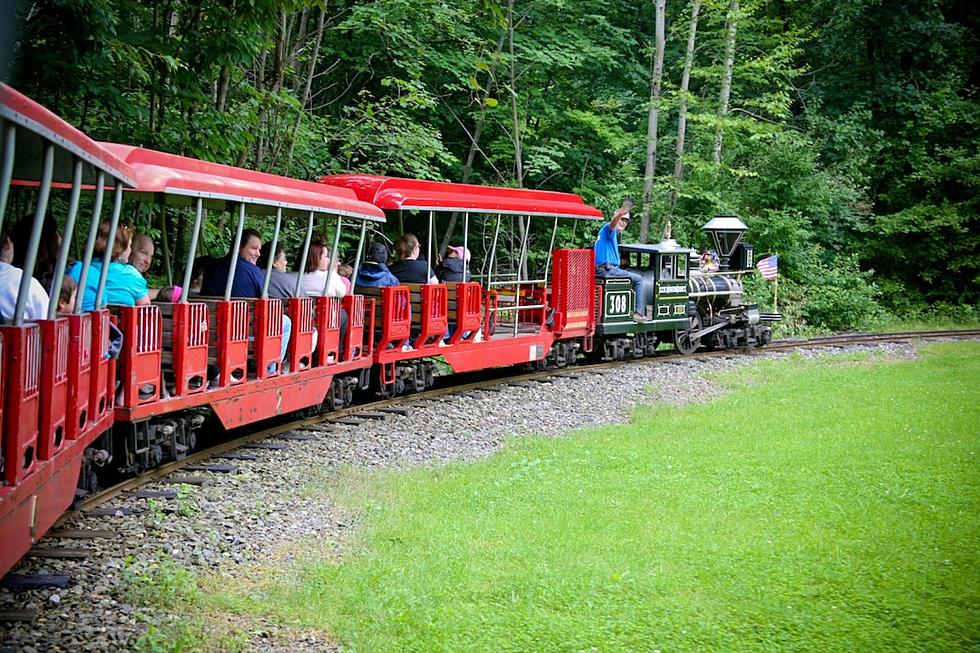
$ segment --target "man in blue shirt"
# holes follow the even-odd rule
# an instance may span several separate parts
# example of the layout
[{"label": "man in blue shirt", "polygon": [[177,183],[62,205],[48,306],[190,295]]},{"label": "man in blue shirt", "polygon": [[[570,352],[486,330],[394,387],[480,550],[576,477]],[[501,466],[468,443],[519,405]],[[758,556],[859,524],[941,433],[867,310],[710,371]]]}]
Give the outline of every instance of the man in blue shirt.
[{"label": "man in blue shirt", "polygon": [[640,274],[620,268],[619,243],[619,236],[630,224],[630,213],[622,206],[613,214],[611,221],[600,229],[594,248],[596,269],[596,275],[601,277],[624,278],[630,279],[636,299],[635,310],[632,317],[635,322],[647,322],[643,297],[643,279]]},{"label": "man in blue shirt", "polygon": [[[238,259],[231,291],[231,297],[254,298],[261,297],[264,280],[264,274],[256,265],[261,251],[262,243],[260,234],[252,229],[245,229],[242,234],[241,245],[237,253]],[[207,296],[224,296],[232,256],[236,254],[231,251],[227,257],[216,260],[206,272],[201,294]]]}]

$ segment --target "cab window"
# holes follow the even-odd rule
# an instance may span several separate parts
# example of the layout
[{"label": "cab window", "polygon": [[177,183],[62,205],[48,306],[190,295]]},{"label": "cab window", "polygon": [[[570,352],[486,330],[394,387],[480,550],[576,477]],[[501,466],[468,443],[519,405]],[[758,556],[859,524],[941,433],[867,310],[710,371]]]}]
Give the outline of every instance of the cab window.
[{"label": "cab window", "polygon": [[662,279],[673,279],[674,277],[675,262],[673,256],[661,256],[660,277]]}]

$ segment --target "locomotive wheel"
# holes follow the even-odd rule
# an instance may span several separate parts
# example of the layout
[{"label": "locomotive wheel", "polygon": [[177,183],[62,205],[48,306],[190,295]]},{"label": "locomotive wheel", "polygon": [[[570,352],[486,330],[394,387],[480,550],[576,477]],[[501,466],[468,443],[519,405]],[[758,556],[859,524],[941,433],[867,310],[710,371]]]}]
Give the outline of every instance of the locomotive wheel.
[{"label": "locomotive wheel", "polygon": [[686,330],[681,330],[675,331],[674,338],[674,344],[679,353],[685,355],[689,355],[695,352],[700,346],[700,340],[691,340],[691,332],[701,329],[701,320],[699,316],[695,316],[691,321],[690,328]]}]

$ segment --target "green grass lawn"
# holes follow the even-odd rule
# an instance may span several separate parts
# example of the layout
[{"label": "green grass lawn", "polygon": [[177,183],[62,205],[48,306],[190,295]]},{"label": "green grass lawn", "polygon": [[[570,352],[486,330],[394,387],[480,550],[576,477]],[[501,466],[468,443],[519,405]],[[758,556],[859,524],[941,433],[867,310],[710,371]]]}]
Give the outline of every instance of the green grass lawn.
[{"label": "green grass lawn", "polygon": [[710,405],[641,408],[630,425],[580,432],[564,439],[523,439],[485,462],[361,478],[361,491],[346,497],[366,512],[360,536],[345,557],[303,563],[286,573],[272,572],[255,587],[222,590],[222,605],[324,630],[355,651],[787,651],[980,650],[980,344],[926,346],[919,361],[890,361],[879,358],[767,361],[722,381],[731,391]]}]

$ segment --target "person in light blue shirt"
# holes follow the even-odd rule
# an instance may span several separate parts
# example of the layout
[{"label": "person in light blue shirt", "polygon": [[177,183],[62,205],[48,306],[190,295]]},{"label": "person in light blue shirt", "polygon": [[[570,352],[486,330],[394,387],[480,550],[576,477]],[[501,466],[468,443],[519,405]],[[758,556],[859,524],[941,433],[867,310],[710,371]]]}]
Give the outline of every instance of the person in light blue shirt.
[{"label": "person in light blue shirt", "polygon": [[596,271],[596,275],[601,277],[622,278],[630,278],[636,299],[635,310],[632,317],[635,322],[647,322],[643,297],[643,279],[640,274],[620,268],[619,243],[619,237],[630,224],[630,214],[626,209],[621,207],[613,215],[611,221],[600,229],[594,248]]},{"label": "person in light blue shirt", "polygon": [[[132,226],[121,224],[117,227],[102,300],[104,304],[127,306],[147,305],[151,302],[146,281],[137,269],[128,263],[134,231]],[[88,311],[94,310],[95,296],[101,275],[104,256],[107,247],[110,223],[107,221],[100,224],[94,250],[94,256],[87,275],[85,288],[82,294],[82,310]],[[76,282],[80,281],[82,262],[78,261],[73,264],[68,273]]]}]

